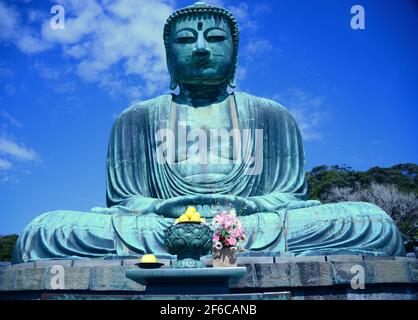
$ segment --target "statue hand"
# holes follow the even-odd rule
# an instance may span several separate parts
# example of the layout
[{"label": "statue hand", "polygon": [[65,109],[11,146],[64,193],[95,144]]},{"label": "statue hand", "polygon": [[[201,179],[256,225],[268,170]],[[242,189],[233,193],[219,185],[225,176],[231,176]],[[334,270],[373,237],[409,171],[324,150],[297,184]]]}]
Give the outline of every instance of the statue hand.
[{"label": "statue hand", "polygon": [[200,205],[209,204],[209,198],[206,198],[201,195],[189,195],[187,196],[183,196],[162,200],[156,204],[155,209],[155,213],[165,216],[178,218],[182,213],[183,214],[187,206],[195,206]]},{"label": "statue hand", "polygon": [[217,206],[227,208],[236,208],[238,215],[248,215],[257,212],[258,207],[255,202],[249,199],[231,195],[189,195],[187,196],[177,197],[165,200],[163,200],[155,205],[155,212],[158,214],[170,217],[178,217],[183,214],[187,206],[203,206],[207,205],[212,206]]},{"label": "statue hand", "polygon": [[257,213],[259,210],[258,206],[255,201],[251,200],[252,199],[233,195],[218,195],[219,198],[217,199],[216,203],[221,205],[225,207],[234,208],[237,212],[238,215],[247,215],[255,213]]},{"label": "statue hand", "polygon": [[155,208],[157,204],[164,200],[153,198],[148,198],[141,196],[135,196],[126,200],[120,204],[108,208],[96,207],[92,208],[91,211],[96,213],[107,214],[144,214],[151,213],[155,212]]}]

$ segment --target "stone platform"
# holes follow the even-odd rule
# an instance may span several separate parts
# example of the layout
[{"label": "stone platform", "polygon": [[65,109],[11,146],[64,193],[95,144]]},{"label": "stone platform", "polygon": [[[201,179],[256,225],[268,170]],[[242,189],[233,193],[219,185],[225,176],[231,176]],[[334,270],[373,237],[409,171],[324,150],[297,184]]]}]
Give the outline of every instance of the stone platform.
[{"label": "stone platform", "polygon": [[146,287],[145,292],[146,295],[154,294],[159,295],[163,295],[172,294],[176,295],[195,294],[205,295],[212,294],[230,294],[230,286],[235,283],[239,282],[240,279],[246,276],[246,267],[240,267],[218,268],[208,267],[210,268],[198,268],[183,270],[185,269],[173,268],[149,269],[135,269],[127,270],[126,277]]},{"label": "stone platform", "polygon": [[[247,274],[239,281],[231,285],[230,295],[212,295],[213,299],[293,299],[297,300],[310,299],[395,299],[406,300],[417,299],[418,283],[418,259],[395,257],[343,256],[317,256],[303,257],[243,256],[238,258],[238,265],[246,268]],[[55,260],[13,265],[0,263],[0,299],[156,299],[205,299],[209,297],[196,295],[157,296],[145,295],[145,287],[125,277],[126,270],[134,268],[139,259],[95,260]],[[162,268],[169,268],[174,259],[158,259],[165,264]],[[210,258],[202,258],[206,265],[211,268],[212,262]],[[352,289],[353,279],[358,279],[357,284],[358,289]],[[364,289],[360,282],[364,271]]]}]

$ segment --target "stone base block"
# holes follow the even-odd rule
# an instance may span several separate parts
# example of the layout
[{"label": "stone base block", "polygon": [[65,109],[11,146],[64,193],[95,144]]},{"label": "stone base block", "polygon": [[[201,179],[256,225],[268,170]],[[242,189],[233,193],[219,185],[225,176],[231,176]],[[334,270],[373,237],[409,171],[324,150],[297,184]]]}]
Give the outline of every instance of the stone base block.
[{"label": "stone base block", "polygon": [[[230,294],[248,294],[253,298],[267,297],[267,293],[288,292],[291,299],[417,299],[418,277],[418,260],[411,258],[373,258],[357,256],[277,257],[260,255],[256,257],[244,256],[238,264],[246,268],[246,275],[230,286]],[[13,265],[7,264],[0,264],[0,299],[47,299],[52,297],[66,299],[131,299],[145,297],[145,287],[125,277],[127,270],[137,268],[132,260],[114,260],[57,260]],[[173,262],[169,259],[165,259],[163,268],[168,268]],[[211,259],[205,259],[207,266],[211,266]]]}]

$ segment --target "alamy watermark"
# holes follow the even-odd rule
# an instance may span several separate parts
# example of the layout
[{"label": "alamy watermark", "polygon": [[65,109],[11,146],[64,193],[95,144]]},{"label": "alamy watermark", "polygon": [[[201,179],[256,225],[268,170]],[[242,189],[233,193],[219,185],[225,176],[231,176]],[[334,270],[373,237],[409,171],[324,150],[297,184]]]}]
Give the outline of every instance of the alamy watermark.
[{"label": "alamy watermark", "polygon": [[[350,25],[353,30],[365,30],[365,10],[363,6],[358,4],[351,6],[350,13],[354,15],[351,19]],[[51,7],[50,13],[54,15],[50,21],[50,25],[52,29],[57,30],[61,29],[65,29],[65,10],[64,6],[60,5],[55,5]]]},{"label": "alamy watermark", "polygon": [[244,165],[244,175],[260,175],[263,169],[263,129],[233,129],[229,130],[225,129],[214,129],[204,130],[199,128],[195,128],[187,131],[186,122],[180,120],[177,124],[177,131],[169,128],[162,128],[155,133],[157,164],[175,164],[185,160],[198,165]]},{"label": "alamy watermark", "polygon": [[350,24],[352,29],[355,30],[364,30],[365,28],[365,10],[363,6],[361,5],[353,5],[350,12],[355,15],[351,18]]},{"label": "alamy watermark", "polygon": [[353,290],[364,289],[365,289],[365,270],[363,266],[359,265],[353,265],[350,270],[351,273],[354,274],[350,282],[351,287]]},{"label": "alamy watermark", "polygon": [[50,23],[50,25],[52,29],[57,30],[61,29],[65,29],[65,10],[63,6],[61,5],[55,5],[51,7],[50,13],[55,15],[51,18]]},{"label": "alamy watermark", "polygon": [[53,275],[50,280],[50,285],[51,289],[56,290],[64,290],[65,288],[65,270],[63,266],[61,265],[53,265],[50,270],[50,273]]}]

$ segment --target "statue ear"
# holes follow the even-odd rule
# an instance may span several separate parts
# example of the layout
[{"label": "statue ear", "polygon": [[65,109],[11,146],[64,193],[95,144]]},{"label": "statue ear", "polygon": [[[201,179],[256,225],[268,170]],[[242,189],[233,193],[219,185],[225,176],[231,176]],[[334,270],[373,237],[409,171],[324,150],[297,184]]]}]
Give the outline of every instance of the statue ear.
[{"label": "statue ear", "polygon": [[229,87],[232,89],[236,88],[235,76],[233,76],[229,81]]},{"label": "statue ear", "polygon": [[170,88],[171,90],[175,90],[177,88],[178,84],[176,79],[172,76],[170,76]]},{"label": "statue ear", "polygon": [[236,70],[234,70],[232,75],[229,80],[229,83],[228,84],[231,89],[235,89],[236,88],[236,84],[235,79]]}]

